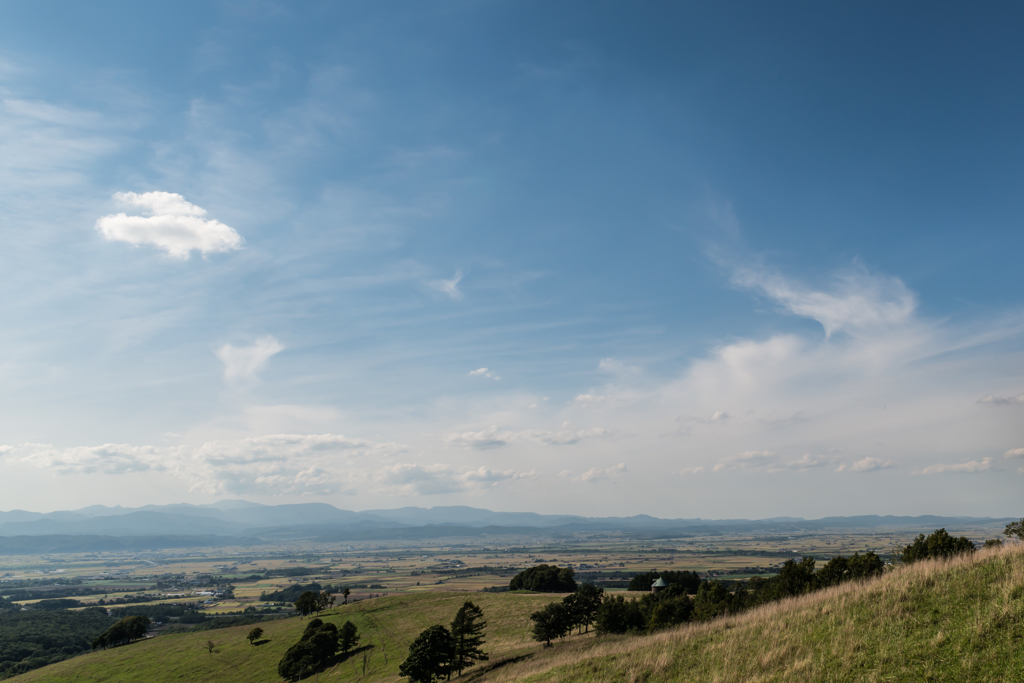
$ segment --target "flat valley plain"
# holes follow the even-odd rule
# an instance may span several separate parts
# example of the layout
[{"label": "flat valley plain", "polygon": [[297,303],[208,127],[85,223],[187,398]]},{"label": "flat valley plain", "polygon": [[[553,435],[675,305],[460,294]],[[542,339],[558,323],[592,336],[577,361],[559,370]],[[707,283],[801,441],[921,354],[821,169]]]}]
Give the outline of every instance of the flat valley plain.
[{"label": "flat valley plain", "polygon": [[[834,556],[873,551],[887,560],[920,533],[930,533],[933,529],[848,529],[779,535],[751,534],[659,537],[625,532],[580,533],[559,535],[458,537],[421,541],[368,541],[324,544],[299,541],[240,547],[160,550],[149,552],[100,552],[0,557],[0,596],[31,585],[34,599],[18,601],[24,606],[48,597],[65,597],[68,582],[76,584],[74,599],[83,603],[120,604],[190,604],[211,617],[241,613],[291,613],[290,605],[261,600],[261,596],[299,584],[331,585],[336,593],[348,587],[350,602],[388,595],[445,591],[475,592],[505,588],[517,572],[542,563],[573,567],[578,582],[593,582],[611,592],[625,590],[631,576],[647,571],[686,570],[722,580],[742,580],[754,575],[771,576],[785,559],[813,556],[822,562]],[[1001,526],[949,527],[954,535],[966,535],[977,543],[1000,536]],[[209,595],[228,586],[234,588],[232,597]]]}]

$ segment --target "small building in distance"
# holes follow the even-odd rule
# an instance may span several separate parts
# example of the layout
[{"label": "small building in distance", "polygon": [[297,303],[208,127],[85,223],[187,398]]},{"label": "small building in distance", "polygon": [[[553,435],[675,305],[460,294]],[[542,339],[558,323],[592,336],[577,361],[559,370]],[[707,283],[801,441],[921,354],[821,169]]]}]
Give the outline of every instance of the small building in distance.
[{"label": "small building in distance", "polygon": [[651,592],[653,595],[657,595],[660,591],[669,586],[660,576],[652,585]]}]

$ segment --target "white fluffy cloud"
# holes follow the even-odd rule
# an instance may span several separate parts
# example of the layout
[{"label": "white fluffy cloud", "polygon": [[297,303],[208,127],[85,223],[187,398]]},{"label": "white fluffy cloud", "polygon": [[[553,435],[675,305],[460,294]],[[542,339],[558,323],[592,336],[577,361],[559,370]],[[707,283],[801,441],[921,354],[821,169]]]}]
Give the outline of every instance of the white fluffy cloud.
[{"label": "white fluffy cloud", "polygon": [[881,470],[891,468],[895,466],[894,462],[869,456],[849,464],[843,464],[838,467],[836,471],[863,472],[868,472]]},{"label": "white fluffy cloud", "polygon": [[163,471],[174,465],[176,460],[172,454],[150,446],[133,446],[125,444],[106,444],[99,446],[60,448],[45,444],[28,443],[16,447],[6,446],[0,448],[0,453],[10,461],[22,463],[61,474],[103,474],[114,475],[153,471]]},{"label": "white fluffy cloud", "polygon": [[96,223],[96,228],[107,240],[127,242],[134,245],[151,244],[166,251],[172,257],[186,259],[194,249],[203,255],[240,249],[243,241],[240,235],[232,228],[216,220],[206,218],[206,210],[188,202],[180,194],[157,191],[138,194],[133,192],[115,193],[114,199],[132,207],[146,215],[129,215],[122,212],[101,217]]},{"label": "white fluffy cloud", "polygon": [[352,494],[358,491],[376,492],[392,495],[430,495],[485,490],[503,483],[536,476],[534,471],[497,470],[485,466],[469,467],[435,464],[387,462],[408,449],[402,444],[353,438],[337,434],[276,434],[242,439],[211,441],[195,446],[156,447],[109,444],[103,446],[62,448],[39,444],[0,447],[0,458],[9,462],[25,464],[60,474],[122,475],[137,472],[159,471],[187,480],[191,490],[216,495],[241,495],[290,496]]},{"label": "white fluffy cloud", "polygon": [[944,464],[935,464],[922,468],[917,474],[923,474],[960,473],[974,473],[986,471],[991,468],[993,459],[989,456],[979,461],[975,460],[961,463]]},{"label": "white fluffy cloud", "polygon": [[501,482],[532,477],[536,472],[518,473],[513,470],[497,471],[484,467],[473,469],[461,469],[444,464],[426,465],[401,463],[380,469],[376,474],[376,480],[399,494],[433,495],[491,488]]},{"label": "white fluffy cloud", "polygon": [[483,430],[448,434],[443,438],[446,443],[479,450],[493,449],[516,443],[531,442],[554,446],[573,445],[585,439],[608,437],[612,435],[610,431],[602,428],[596,428],[581,430],[574,429],[570,423],[562,423],[561,429],[553,431],[549,430],[502,430],[493,425]]},{"label": "white fluffy cloud", "polygon": [[470,371],[468,374],[475,377],[483,377],[495,380],[501,380],[500,376],[499,376],[492,372],[487,367],[483,367],[476,370]]},{"label": "white fluffy cloud", "polygon": [[1017,458],[1024,458],[1024,448],[1016,448],[1008,450],[1004,453],[1004,457],[1008,459]]},{"label": "white fluffy cloud", "polygon": [[620,477],[626,473],[627,469],[625,463],[620,463],[614,466],[602,469],[596,468],[592,468],[581,475],[580,481],[594,483]]},{"label": "white fluffy cloud", "polygon": [[258,339],[251,345],[238,347],[228,344],[224,345],[216,351],[216,355],[224,364],[224,379],[228,381],[253,379],[258,372],[263,368],[271,357],[284,350],[284,346],[272,336],[266,336]]}]

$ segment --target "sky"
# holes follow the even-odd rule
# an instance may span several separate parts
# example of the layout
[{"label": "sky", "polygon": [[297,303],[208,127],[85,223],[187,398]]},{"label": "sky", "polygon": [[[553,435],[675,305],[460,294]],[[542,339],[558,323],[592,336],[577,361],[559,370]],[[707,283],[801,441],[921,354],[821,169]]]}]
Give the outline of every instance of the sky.
[{"label": "sky", "polygon": [[585,515],[732,518],[874,514],[1020,516],[1024,489],[1024,103],[1024,8],[1017,3],[663,3],[460,0],[430,2],[38,2],[0,3],[0,509],[49,510],[242,499],[269,504],[322,501],[347,510],[447,505]]}]

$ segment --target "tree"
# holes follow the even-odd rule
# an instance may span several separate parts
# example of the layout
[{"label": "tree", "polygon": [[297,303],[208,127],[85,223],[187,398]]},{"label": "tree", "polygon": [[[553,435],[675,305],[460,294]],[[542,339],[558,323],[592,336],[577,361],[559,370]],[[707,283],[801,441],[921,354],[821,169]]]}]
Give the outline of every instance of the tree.
[{"label": "tree", "polygon": [[349,596],[351,591],[348,587],[345,587],[342,593],[343,594],[344,602],[347,606]]},{"label": "tree", "polygon": [[278,664],[278,672],[281,677],[288,679],[296,679],[322,670],[338,650],[339,640],[339,632],[335,624],[325,623],[320,618],[313,618],[307,625],[299,641],[289,648]]},{"label": "tree", "polygon": [[554,602],[547,605],[542,609],[530,615],[530,619],[534,622],[533,631],[533,638],[544,643],[549,647],[551,639],[563,637],[572,627],[569,613],[564,602]]},{"label": "tree", "polygon": [[856,580],[866,579],[881,576],[884,570],[884,563],[882,559],[871,550],[862,555],[855,553],[849,560],[850,578]]},{"label": "tree", "polygon": [[406,660],[400,664],[399,669],[400,676],[410,678],[412,683],[432,683],[446,677],[450,677],[453,654],[453,644],[451,634],[444,626],[435,625],[421,632],[414,642],[410,645],[409,654]]},{"label": "tree", "polygon": [[92,649],[112,647],[125,644],[144,637],[148,626],[151,622],[149,618],[143,615],[126,616],[114,624],[103,634],[95,639],[92,643]]},{"label": "tree", "polygon": [[319,612],[325,610],[334,605],[335,599],[334,595],[327,591],[323,591],[315,595],[315,607],[314,611],[319,615]]},{"label": "tree", "polygon": [[666,571],[660,573],[656,571],[638,573],[631,578],[628,588],[629,591],[636,591],[649,592],[654,582],[659,578],[663,579],[669,585],[679,584],[684,586],[688,594],[695,594],[699,587],[701,580],[698,572],[682,571]]},{"label": "tree", "polygon": [[479,661],[488,661],[488,655],[481,649],[484,643],[483,634],[486,626],[481,609],[470,601],[466,601],[458,611],[451,625],[451,634],[453,645],[452,669],[460,676],[463,670],[472,666]]},{"label": "tree", "polygon": [[639,604],[636,600],[626,601],[622,595],[605,596],[597,612],[595,619],[595,626],[598,633],[626,633],[632,631],[637,632],[646,629],[646,622]]},{"label": "tree", "polygon": [[523,571],[515,576],[510,582],[509,590],[527,590],[539,592],[574,592],[577,587],[574,577],[574,570],[570,568],[560,568],[554,565],[541,564]]},{"label": "tree", "polygon": [[300,595],[294,604],[295,608],[302,616],[306,616],[318,610],[318,594],[311,591],[306,591]]},{"label": "tree", "polygon": [[995,539],[986,539],[984,543],[985,548],[995,547],[999,547],[1003,545],[1003,541],[997,538]]},{"label": "tree", "polygon": [[339,636],[340,646],[343,652],[347,654],[349,650],[356,646],[360,639],[357,628],[351,621],[346,621],[341,628],[339,632]]},{"label": "tree", "polygon": [[216,646],[215,642],[211,640],[208,640],[204,645],[204,646],[208,651],[209,654],[212,654]]},{"label": "tree", "polygon": [[1020,520],[1015,522],[1008,523],[1004,530],[1004,535],[1024,541],[1024,517]]},{"label": "tree", "polygon": [[694,602],[679,584],[675,584],[662,591],[656,596],[644,596],[650,598],[653,604],[647,619],[647,631],[652,632],[672,626],[684,623],[690,620],[694,611]]},{"label": "tree", "polygon": [[718,581],[704,581],[698,590],[694,603],[693,618],[699,621],[706,621],[736,610],[732,609],[733,595]]},{"label": "tree", "polygon": [[585,632],[589,632],[589,626],[595,619],[604,595],[604,589],[589,583],[585,583],[578,586],[575,595],[574,603],[572,609],[573,620],[575,625],[584,627]]},{"label": "tree", "polygon": [[263,634],[263,629],[259,627],[254,627],[256,628],[251,629],[247,636],[248,641],[252,644],[257,640],[261,638]]},{"label": "tree", "polygon": [[909,563],[925,559],[936,558],[948,558],[974,551],[974,544],[966,537],[951,537],[943,527],[926,537],[922,533],[910,544],[905,547],[900,556],[900,562]]}]

